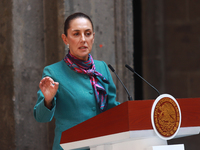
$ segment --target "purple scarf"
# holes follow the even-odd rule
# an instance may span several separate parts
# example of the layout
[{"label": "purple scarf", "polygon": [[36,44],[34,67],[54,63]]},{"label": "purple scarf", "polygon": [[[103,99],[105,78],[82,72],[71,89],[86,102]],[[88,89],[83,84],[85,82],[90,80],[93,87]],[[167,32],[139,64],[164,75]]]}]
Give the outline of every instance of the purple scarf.
[{"label": "purple scarf", "polygon": [[109,84],[109,81],[98,72],[96,70],[94,62],[92,56],[91,57],[90,53],[87,61],[83,61],[79,59],[78,59],[70,54],[70,52],[67,52],[69,53],[65,56],[64,60],[69,67],[73,70],[78,73],[85,74],[86,74],[89,76],[91,84],[93,88],[95,95],[95,97],[100,109],[100,112],[102,112],[106,110],[107,104],[108,103],[106,90],[104,88],[100,82],[99,83],[99,78],[104,82],[108,84]]}]

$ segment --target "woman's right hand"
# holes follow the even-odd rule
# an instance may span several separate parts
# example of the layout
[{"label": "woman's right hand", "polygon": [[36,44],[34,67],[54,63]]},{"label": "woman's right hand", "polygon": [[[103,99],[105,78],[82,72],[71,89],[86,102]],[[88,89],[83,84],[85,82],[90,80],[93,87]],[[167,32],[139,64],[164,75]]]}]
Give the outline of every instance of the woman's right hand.
[{"label": "woman's right hand", "polygon": [[57,82],[53,82],[55,81],[51,78],[49,77],[45,77],[40,81],[39,85],[39,89],[40,88],[45,98],[45,106],[50,109],[51,109],[52,103],[51,103],[54,97],[55,96],[58,89],[59,83]]}]

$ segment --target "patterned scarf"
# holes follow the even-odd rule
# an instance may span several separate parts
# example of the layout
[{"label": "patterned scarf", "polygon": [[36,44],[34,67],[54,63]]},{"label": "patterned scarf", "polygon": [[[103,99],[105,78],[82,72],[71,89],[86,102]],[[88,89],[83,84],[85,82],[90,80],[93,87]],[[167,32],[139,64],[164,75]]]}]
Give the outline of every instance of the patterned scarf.
[{"label": "patterned scarf", "polygon": [[95,97],[100,109],[100,112],[102,112],[106,110],[107,104],[108,103],[106,90],[104,88],[100,82],[99,83],[99,78],[104,82],[108,84],[109,84],[109,81],[98,72],[96,71],[94,62],[92,56],[91,57],[90,53],[87,61],[83,61],[79,59],[78,59],[70,54],[70,52],[67,52],[69,53],[65,56],[64,60],[69,67],[73,70],[78,73],[85,74],[86,74],[89,76],[91,84],[93,88],[95,95]]}]

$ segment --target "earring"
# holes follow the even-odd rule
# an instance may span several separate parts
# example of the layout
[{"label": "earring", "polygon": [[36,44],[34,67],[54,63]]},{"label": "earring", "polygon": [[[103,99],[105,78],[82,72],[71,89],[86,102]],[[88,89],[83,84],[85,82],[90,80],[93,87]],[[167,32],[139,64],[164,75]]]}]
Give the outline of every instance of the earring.
[{"label": "earring", "polygon": [[69,49],[69,44],[67,44],[67,48]]}]

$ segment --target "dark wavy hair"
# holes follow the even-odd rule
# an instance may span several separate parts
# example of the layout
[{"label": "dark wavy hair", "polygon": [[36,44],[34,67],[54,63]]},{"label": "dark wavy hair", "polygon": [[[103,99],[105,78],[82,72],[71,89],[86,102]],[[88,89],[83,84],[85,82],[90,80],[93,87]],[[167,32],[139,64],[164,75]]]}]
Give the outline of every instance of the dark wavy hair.
[{"label": "dark wavy hair", "polygon": [[92,28],[94,31],[93,23],[90,17],[87,15],[81,12],[77,12],[77,13],[72,14],[66,18],[68,19],[65,20],[64,27],[64,33],[67,37],[67,31],[70,27],[70,23],[73,19],[80,18],[84,18],[88,19],[91,23],[92,24]]}]

